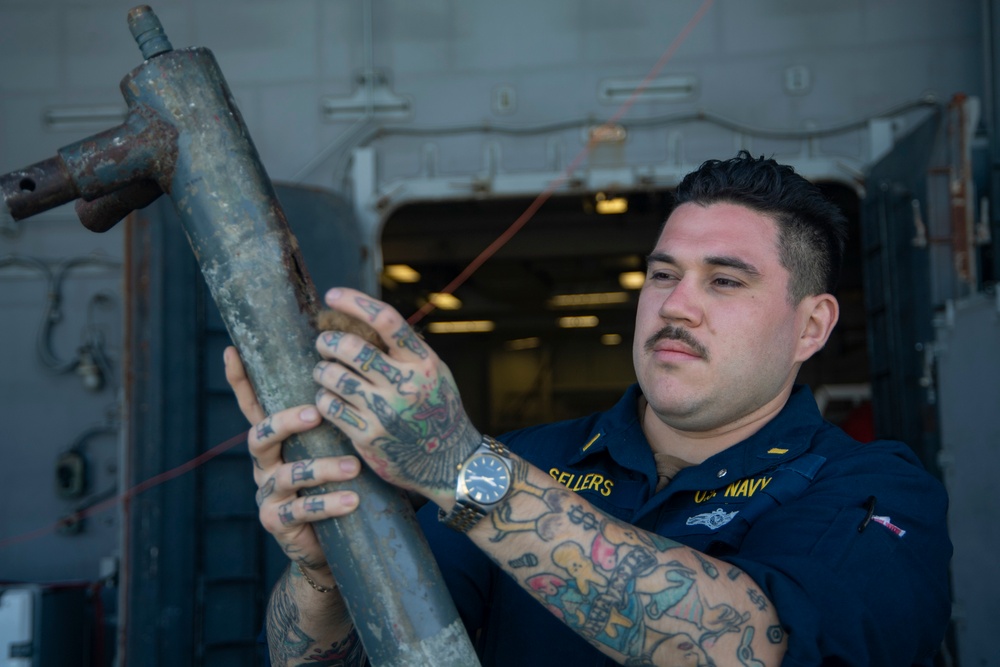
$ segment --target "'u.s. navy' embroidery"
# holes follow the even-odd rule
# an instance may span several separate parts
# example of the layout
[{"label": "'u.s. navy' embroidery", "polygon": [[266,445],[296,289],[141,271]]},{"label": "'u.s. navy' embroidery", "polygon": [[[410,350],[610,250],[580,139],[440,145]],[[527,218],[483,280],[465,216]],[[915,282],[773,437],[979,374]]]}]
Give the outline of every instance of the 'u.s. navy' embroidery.
[{"label": "'u.s. navy' embroidery", "polygon": [[738,510],[730,512],[726,512],[720,508],[716,508],[713,512],[700,514],[690,517],[686,521],[686,525],[690,526],[697,525],[704,525],[714,530],[718,529],[727,524],[738,514]]}]

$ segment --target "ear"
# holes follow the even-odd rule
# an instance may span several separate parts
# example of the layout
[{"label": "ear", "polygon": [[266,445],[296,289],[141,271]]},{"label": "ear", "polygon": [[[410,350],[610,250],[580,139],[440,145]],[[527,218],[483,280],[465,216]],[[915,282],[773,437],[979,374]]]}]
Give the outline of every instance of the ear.
[{"label": "ear", "polygon": [[835,297],[829,294],[807,296],[797,307],[801,324],[795,359],[798,362],[804,362],[824,347],[839,317],[839,304]]}]

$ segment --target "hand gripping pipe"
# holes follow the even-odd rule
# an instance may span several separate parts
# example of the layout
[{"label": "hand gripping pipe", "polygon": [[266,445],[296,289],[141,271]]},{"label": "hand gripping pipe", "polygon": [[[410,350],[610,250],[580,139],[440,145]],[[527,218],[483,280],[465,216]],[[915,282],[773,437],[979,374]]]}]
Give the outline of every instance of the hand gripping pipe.
[{"label": "hand gripping pipe", "polygon": [[[74,200],[81,222],[92,231],[106,231],[132,210],[143,207],[165,192],[173,201],[200,267],[267,413],[313,401],[316,389],[310,373],[318,357],[314,348],[319,301],[271,185],[213,54],[205,48],[173,49],[153,11],[146,5],[131,9],[127,20],[145,61],[123,79],[120,86],[130,111],[123,124],[60,149],[55,157],[0,177],[0,190],[12,218],[18,220]],[[362,497],[360,508],[349,516],[315,523],[316,531],[373,666],[466,667],[479,663],[406,497],[367,469],[349,487]],[[285,442],[286,461],[353,453],[349,440],[333,427],[326,425]]]}]

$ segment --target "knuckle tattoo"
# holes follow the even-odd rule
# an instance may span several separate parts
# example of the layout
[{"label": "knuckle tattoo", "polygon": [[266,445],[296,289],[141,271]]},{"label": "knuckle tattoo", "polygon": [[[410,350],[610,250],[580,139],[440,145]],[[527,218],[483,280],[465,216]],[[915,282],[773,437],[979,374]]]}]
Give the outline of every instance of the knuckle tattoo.
[{"label": "knuckle tattoo", "polygon": [[308,481],[315,480],[315,472],[313,468],[314,458],[309,460],[296,462],[292,465],[291,474],[291,480],[293,484],[300,484]]},{"label": "knuckle tattoo", "polygon": [[278,517],[284,527],[294,522],[294,515],[292,507],[294,501],[290,501],[279,506]]},{"label": "knuckle tattoo", "polygon": [[312,513],[323,512],[325,508],[325,503],[323,498],[316,497],[306,498],[303,504],[304,510],[308,513]]},{"label": "knuckle tattoo", "polygon": [[256,427],[256,436],[259,441],[267,438],[275,434],[275,431],[272,425],[272,417],[269,416]]}]

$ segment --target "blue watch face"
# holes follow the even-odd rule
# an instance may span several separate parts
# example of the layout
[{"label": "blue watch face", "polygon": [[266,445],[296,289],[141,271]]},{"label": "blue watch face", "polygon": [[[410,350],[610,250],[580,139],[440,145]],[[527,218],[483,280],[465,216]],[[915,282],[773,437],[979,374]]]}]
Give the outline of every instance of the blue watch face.
[{"label": "blue watch face", "polygon": [[487,454],[481,454],[468,463],[464,471],[463,478],[469,498],[481,504],[487,505],[497,502],[504,496],[510,485],[509,473],[507,467],[498,457]]}]

